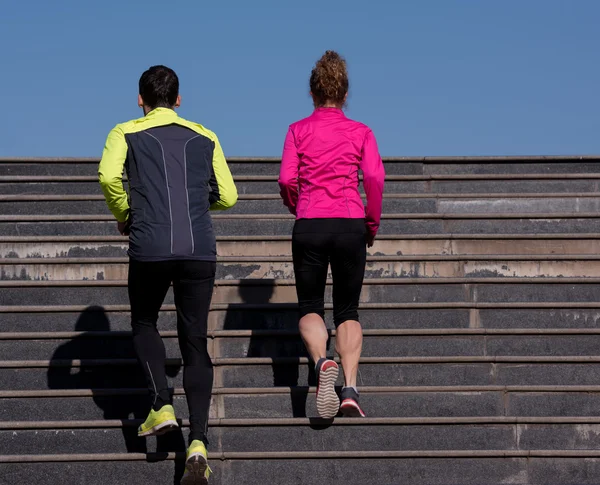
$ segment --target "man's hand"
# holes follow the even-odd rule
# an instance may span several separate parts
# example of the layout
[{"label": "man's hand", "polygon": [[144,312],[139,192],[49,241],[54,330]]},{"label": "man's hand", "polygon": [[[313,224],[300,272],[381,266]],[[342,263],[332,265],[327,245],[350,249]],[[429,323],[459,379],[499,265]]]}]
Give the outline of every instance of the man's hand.
[{"label": "man's hand", "polygon": [[130,220],[128,219],[127,221],[123,222],[118,222],[117,226],[118,228],[119,233],[123,236],[128,236],[130,232]]}]

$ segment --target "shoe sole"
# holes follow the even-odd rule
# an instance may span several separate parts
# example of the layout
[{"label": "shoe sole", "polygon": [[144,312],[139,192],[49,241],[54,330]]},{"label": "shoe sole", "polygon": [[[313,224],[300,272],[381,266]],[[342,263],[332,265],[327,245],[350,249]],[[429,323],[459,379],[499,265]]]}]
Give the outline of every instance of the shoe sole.
[{"label": "shoe sole", "polygon": [[360,408],[360,407],[353,403],[349,402],[343,402],[340,407],[340,411],[344,417],[365,417],[365,415]]},{"label": "shoe sole", "polygon": [[332,366],[319,373],[319,389],[317,399],[317,410],[320,417],[324,419],[330,419],[336,416],[339,410],[340,403],[338,396],[335,391],[335,384],[337,380],[339,372],[339,367],[337,366]]},{"label": "shoe sole", "polygon": [[197,485],[208,485],[208,480],[205,476],[208,465],[206,458],[201,454],[194,454],[187,458],[185,466],[190,475],[187,477],[192,479],[190,480],[182,481],[182,485],[192,484]]},{"label": "shoe sole", "polygon": [[149,430],[144,432],[138,432],[138,437],[155,436],[160,436],[172,431],[179,429],[178,423],[173,420],[168,420],[155,426]]}]

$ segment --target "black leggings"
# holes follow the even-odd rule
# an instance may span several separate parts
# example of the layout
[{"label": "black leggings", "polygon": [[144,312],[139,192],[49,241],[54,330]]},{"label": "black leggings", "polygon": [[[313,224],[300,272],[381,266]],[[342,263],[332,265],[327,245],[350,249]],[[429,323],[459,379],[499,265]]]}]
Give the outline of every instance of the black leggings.
[{"label": "black leggings", "polygon": [[366,229],[364,219],[339,219],[301,219],[295,222],[292,240],[292,250],[300,317],[314,312],[324,318],[324,298],[328,268],[330,264],[333,283],[333,303],[335,327],[348,320],[358,320],[358,309],[366,262]]},{"label": "black leggings", "polygon": [[172,282],[177,316],[178,338],[184,365],[183,382],[190,415],[190,441],[197,439],[207,443],[207,429],[213,381],[213,368],[207,347],[207,330],[209,310],[213,290],[216,267],[216,263],[203,261],[171,261],[141,262],[130,259],[128,284],[131,312],[134,347],[145,374],[155,410],[171,402],[165,367],[166,354],[164,345],[157,329],[159,311]]}]

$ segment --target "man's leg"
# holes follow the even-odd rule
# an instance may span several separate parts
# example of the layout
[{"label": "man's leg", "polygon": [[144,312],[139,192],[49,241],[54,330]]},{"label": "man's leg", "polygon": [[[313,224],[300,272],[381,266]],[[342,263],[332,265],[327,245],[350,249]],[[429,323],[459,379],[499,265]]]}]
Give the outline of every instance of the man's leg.
[{"label": "man's leg", "polygon": [[143,262],[130,260],[129,268],[128,287],[131,310],[131,319],[134,347],[145,374],[152,399],[152,409],[157,412],[162,406],[170,404],[171,400],[167,380],[165,366],[166,354],[164,345],[157,329],[157,323],[159,311],[171,283],[171,270],[173,263],[167,261],[153,262]]},{"label": "man's leg", "polygon": [[174,282],[174,293],[177,312],[179,345],[181,349],[184,365],[183,383],[190,415],[190,434],[189,441],[199,440],[207,444],[207,429],[213,382],[213,368],[207,345],[207,331],[209,310],[213,291],[216,268],[216,263],[204,261],[178,261]]}]

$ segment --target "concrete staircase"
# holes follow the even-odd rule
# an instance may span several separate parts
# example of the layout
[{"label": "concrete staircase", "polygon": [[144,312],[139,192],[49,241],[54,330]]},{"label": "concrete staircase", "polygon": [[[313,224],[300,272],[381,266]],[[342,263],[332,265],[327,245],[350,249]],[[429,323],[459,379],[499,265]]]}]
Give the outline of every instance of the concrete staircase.
[{"label": "concrete staircase", "polygon": [[[600,255],[600,159],[575,157],[533,158],[386,159],[388,177],[381,233],[369,259],[361,313],[366,335],[360,375],[363,405],[369,417],[362,420],[337,419],[332,423],[315,419],[314,376],[297,333],[290,238],[293,223],[278,198],[278,159],[230,159],[241,196],[237,208],[214,216],[220,257],[210,323],[211,350],[215,364],[215,385],[210,432],[214,484],[299,484],[390,485],[600,484]],[[176,484],[181,475],[187,422],[183,420],[183,432],[146,440],[136,438],[136,427],[148,409],[143,378],[134,359],[129,330],[126,247],[96,185],[96,159],[0,159],[0,484]],[[159,324],[167,347],[176,410],[186,416],[171,294],[167,296]]]}]

